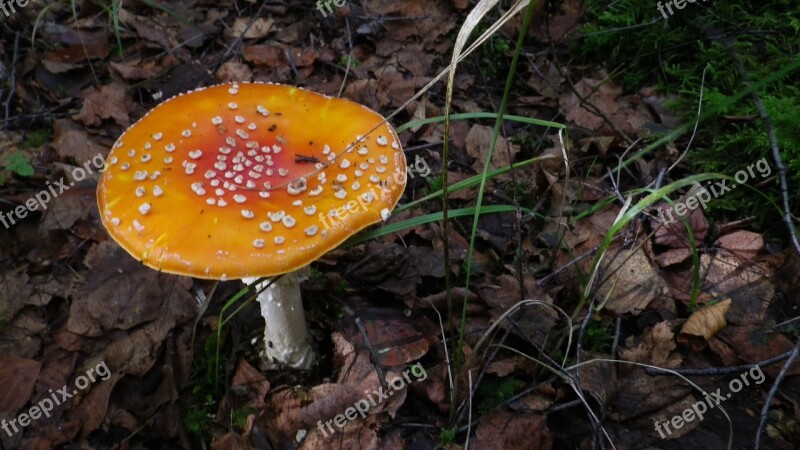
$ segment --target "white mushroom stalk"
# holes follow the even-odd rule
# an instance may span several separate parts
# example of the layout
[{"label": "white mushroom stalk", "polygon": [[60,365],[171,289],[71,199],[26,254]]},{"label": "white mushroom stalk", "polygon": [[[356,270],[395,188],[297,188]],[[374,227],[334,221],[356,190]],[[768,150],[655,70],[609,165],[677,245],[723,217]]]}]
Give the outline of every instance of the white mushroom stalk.
[{"label": "white mushroom stalk", "polygon": [[[304,270],[299,270],[287,274],[277,279],[268,287],[270,280],[253,286],[256,290],[261,291],[257,298],[261,309],[261,314],[265,321],[263,359],[267,364],[281,363],[296,369],[309,369],[314,360],[314,354],[310,341],[301,297],[300,282],[305,279]],[[243,278],[242,281],[252,286],[259,278]]]}]

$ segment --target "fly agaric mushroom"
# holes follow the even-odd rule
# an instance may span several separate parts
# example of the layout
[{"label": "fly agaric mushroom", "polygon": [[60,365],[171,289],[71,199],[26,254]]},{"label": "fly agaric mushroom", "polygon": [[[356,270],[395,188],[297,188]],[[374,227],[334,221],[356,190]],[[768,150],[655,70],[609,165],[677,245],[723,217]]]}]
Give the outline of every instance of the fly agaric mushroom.
[{"label": "fly agaric mushroom", "polygon": [[114,144],[98,187],[98,204],[103,225],[126,251],[146,265],[164,272],[208,279],[242,279],[249,284],[259,278],[287,274],[258,296],[265,322],[265,358],[299,368],[308,368],[313,358],[300,293],[299,280],[292,274],[331,250],[358,231],[387,217],[401,196],[406,183],[406,160],[395,132],[381,115],[359,104],[284,85],[253,83],[232,83],[197,89],[162,102],[129,128]]}]

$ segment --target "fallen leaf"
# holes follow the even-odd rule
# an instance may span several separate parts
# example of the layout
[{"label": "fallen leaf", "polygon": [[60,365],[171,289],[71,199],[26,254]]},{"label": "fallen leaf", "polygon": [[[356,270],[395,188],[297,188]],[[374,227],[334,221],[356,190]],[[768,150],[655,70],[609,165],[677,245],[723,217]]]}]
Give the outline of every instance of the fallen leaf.
[{"label": "fallen leaf", "polygon": [[106,31],[90,32],[75,30],[69,30],[58,37],[58,43],[63,47],[45,51],[41,61],[45,68],[52,73],[63,73],[81,66],[90,59],[105,59],[109,53],[109,36]]},{"label": "fallen leaf", "polygon": [[237,38],[241,37],[243,34],[245,39],[257,39],[266,36],[270,31],[274,23],[274,20],[270,18],[265,19],[261,17],[257,18],[253,21],[251,17],[238,17],[226,34],[230,37]]},{"label": "fallen leaf", "polygon": [[238,62],[228,61],[223,64],[217,71],[215,75],[218,82],[230,82],[234,81],[239,82],[248,82],[253,80],[253,75],[252,71],[248,65],[243,63]]},{"label": "fallen leaf", "polygon": [[715,241],[714,245],[731,253],[741,258],[749,260],[754,258],[764,247],[764,240],[761,234],[744,230],[740,230],[720,237]]},{"label": "fallen leaf", "polygon": [[112,61],[109,63],[110,67],[126,80],[143,80],[155,78],[163,68],[156,65],[154,61],[140,61],[137,63],[119,63]]},{"label": "fallen leaf", "polygon": [[[475,159],[472,165],[473,169],[477,172],[482,171],[489,151],[493,133],[493,128],[489,126],[479,125],[473,125],[466,137],[466,148],[468,155]],[[508,145],[502,135],[498,135],[491,161],[490,162],[490,169],[495,169],[509,167],[514,161],[515,156],[519,153],[520,149],[519,145],[514,144]]]},{"label": "fallen leaf", "polygon": [[688,344],[696,351],[700,351],[713,336],[727,325],[725,317],[731,306],[731,299],[727,299],[712,305],[702,308],[691,315],[681,329],[678,336],[677,341],[682,344]]},{"label": "fallen leaf", "polygon": [[10,419],[16,416],[18,411],[27,404],[32,394],[41,369],[41,363],[35,360],[21,357],[12,354],[0,355],[0,385],[4,386],[0,394],[0,418],[6,419]]},{"label": "fallen leaf", "polygon": [[70,160],[79,165],[89,162],[99,154],[104,156],[108,152],[107,148],[97,144],[89,138],[89,134],[81,127],[71,120],[65,119],[56,119],[53,124],[53,146],[61,159],[65,161]]},{"label": "fallen leaf", "polygon": [[606,251],[605,261],[611,261],[604,269],[605,277],[596,294],[603,307],[618,314],[631,313],[638,316],[654,298],[663,295],[666,287],[660,275],[650,263],[644,251],[640,246],[636,246],[632,249],[621,249],[617,246],[612,246]]},{"label": "fallen leaf", "polygon": [[88,126],[100,126],[103,119],[112,119],[119,125],[126,127],[130,124],[130,115],[133,105],[132,98],[128,95],[126,87],[119,83],[114,83],[102,86],[99,91],[95,88],[91,88],[84,92],[84,100],[82,108],[75,118]]},{"label": "fallen leaf", "polygon": [[554,437],[547,425],[547,419],[543,414],[535,413],[511,412],[507,410],[493,410],[481,416],[478,423],[473,443],[474,448],[481,449],[500,448],[508,450],[525,450],[532,449],[545,450],[553,448]]},{"label": "fallen leaf", "polygon": [[250,46],[246,46],[242,48],[242,57],[247,61],[260,66],[264,66],[272,68],[283,67],[288,67],[288,62],[284,48],[278,46],[262,45],[254,45]]}]

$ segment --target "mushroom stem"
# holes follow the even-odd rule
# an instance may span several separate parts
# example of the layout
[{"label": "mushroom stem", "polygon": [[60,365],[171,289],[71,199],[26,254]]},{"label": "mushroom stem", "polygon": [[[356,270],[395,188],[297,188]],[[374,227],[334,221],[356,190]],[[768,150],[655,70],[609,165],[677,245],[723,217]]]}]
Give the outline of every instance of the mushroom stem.
[{"label": "mushroom stem", "polygon": [[[302,269],[284,275],[259,294],[257,299],[261,307],[261,313],[266,322],[264,334],[264,351],[261,355],[266,364],[279,363],[298,369],[308,369],[313,361],[314,354],[309,340],[301,296],[300,283],[305,277]],[[243,278],[244,283],[253,284],[258,278]],[[254,287],[259,290],[270,282],[266,281]]]}]

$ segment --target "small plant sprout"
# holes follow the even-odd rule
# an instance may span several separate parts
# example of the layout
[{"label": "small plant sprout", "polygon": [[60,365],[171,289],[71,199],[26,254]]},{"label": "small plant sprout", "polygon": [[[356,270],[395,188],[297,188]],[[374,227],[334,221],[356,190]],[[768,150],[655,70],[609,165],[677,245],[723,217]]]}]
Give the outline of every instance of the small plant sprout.
[{"label": "small plant sprout", "polygon": [[[108,232],[128,253],[148,266],[164,272],[208,279],[241,279],[250,285],[262,277],[282,276],[257,296],[266,326],[264,360],[309,369],[314,357],[307,330],[297,272],[360,230],[387,217],[400,198],[406,183],[406,160],[396,134],[380,114],[358,104],[283,85],[252,83],[232,83],[197,89],[161,103],[119,137],[110,154],[97,193],[101,219]],[[363,203],[369,206],[355,214],[347,213]],[[333,225],[323,228],[322,219]]]}]

